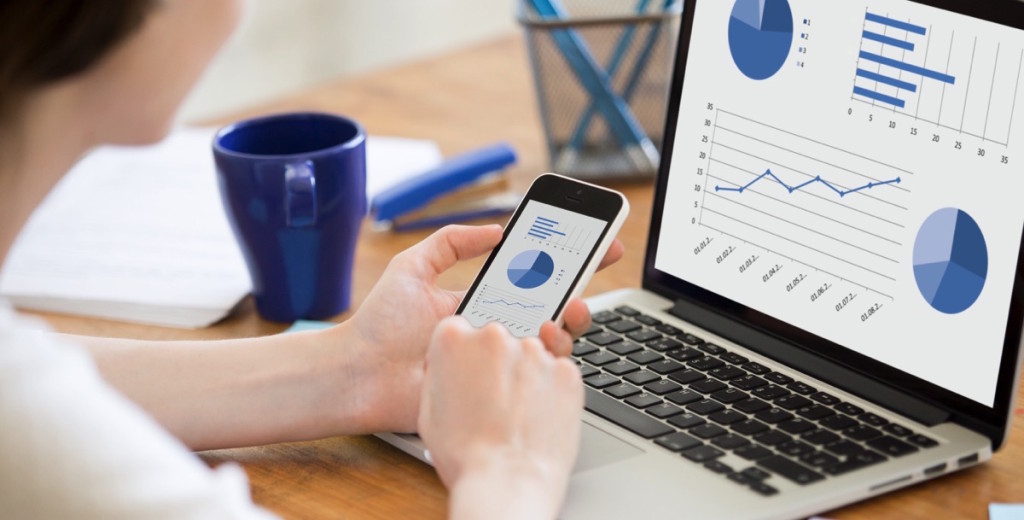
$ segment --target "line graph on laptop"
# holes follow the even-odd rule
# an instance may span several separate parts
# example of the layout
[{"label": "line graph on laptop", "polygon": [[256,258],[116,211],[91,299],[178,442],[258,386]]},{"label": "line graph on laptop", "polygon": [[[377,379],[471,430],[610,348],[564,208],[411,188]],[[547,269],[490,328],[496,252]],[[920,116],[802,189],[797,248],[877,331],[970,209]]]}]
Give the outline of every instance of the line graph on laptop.
[{"label": "line graph on laptop", "polygon": [[[761,252],[741,252],[731,262],[723,258],[716,264],[724,269],[738,264],[736,276],[748,278],[747,271],[763,272],[755,281],[765,283],[779,275],[793,291],[813,270],[833,277],[835,282],[846,282],[890,301],[903,263],[900,252],[906,240],[906,219],[914,172],[769,124],[717,107],[707,128],[707,152],[701,152],[707,166],[699,170],[694,190],[700,192],[697,224],[713,235],[729,239],[719,242],[721,256],[729,257],[740,244],[750,245]],[[832,283],[809,289],[821,296],[832,288]],[[841,295],[853,301],[857,292]],[[797,264],[798,268],[786,270],[787,264]],[[709,246],[697,244],[695,252]],[[871,305],[875,313],[882,304]]]}]

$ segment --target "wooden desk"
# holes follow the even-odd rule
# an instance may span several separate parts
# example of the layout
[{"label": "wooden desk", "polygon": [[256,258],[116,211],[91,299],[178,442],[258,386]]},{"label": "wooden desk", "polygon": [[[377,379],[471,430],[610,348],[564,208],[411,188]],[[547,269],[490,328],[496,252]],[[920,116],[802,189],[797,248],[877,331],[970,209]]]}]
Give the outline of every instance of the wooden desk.
[{"label": "wooden desk", "polygon": [[[510,141],[522,156],[514,173],[517,184],[525,187],[532,176],[546,170],[547,160],[523,43],[518,39],[508,39],[435,59],[419,62],[318,88],[237,116],[289,110],[323,110],[351,115],[364,123],[371,134],[436,138],[447,155],[501,140]],[[430,468],[372,437],[338,438],[311,442],[209,452],[201,455],[210,465],[233,460],[244,465],[250,477],[255,501],[287,518],[439,518],[445,515],[446,492]],[[987,503],[1024,501],[1024,417],[1019,416],[1008,446],[989,464],[828,514],[839,519],[987,518]],[[278,333],[284,326],[262,322],[256,317],[251,302],[246,302],[231,318],[211,328],[198,331],[183,331],[53,315],[46,316],[61,332],[156,339],[225,338]],[[633,210],[620,236],[628,250],[625,260],[594,278],[587,292],[591,294],[639,284],[653,189],[650,185],[618,185],[630,198]],[[375,233],[366,226],[358,249],[353,302],[362,301],[392,255],[425,237],[426,232],[397,235]],[[445,276],[443,282],[454,287],[468,286],[479,267],[479,262],[468,262]]]}]

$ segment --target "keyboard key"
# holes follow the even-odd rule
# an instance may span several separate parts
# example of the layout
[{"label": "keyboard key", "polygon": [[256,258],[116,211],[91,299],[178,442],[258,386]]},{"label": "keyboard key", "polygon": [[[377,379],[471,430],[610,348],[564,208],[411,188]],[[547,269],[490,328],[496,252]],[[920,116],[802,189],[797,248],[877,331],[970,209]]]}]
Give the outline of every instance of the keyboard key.
[{"label": "keyboard key", "polygon": [[775,449],[783,454],[794,458],[798,458],[800,457],[816,451],[814,447],[810,445],[797,440],[794,440],[778,445]]},{"label": "keyboard key", "polygon": [[726,381],[748,374],[740,368],[733,366],[724,366],[710,371],[709,375],[718,379]]},{"label": "keyboard key", "polygon": [[847,415],[857,416],[863,413],[864,411],[863,409],[853,404],[844,402],[833,406],[836,410]]},{"label": "keyboard key", "polygon": [[774,446],[788,442],[792,440],[792,437],[776,430],[768,430],[754,435],[753,438],[757,442],[767,446]]},{"label": "keyboard key", "polygon": [[572,356],[576,357],[580,357],[596,352],[598,349],[594,346],[585,342],[577,340],[573,345]]},{"label": "keyboard key", "polygon": [[890,423],[882,427],[882,430],[896,437],[905,437],[913,433],[911,430],[895,423]]},{"label": "keyboard key", "polygon": [[816,389],[802,382],[796,381],[788,384],[786,388],[798,394],[803,395],[808,395],[816,392]]},{"label": "keyboard key", "polygon": [[682,390],[665,396],[666,399],[674,403],[682,406],[698,401],[703,400],[704,396],[698,393],[687,390]]},{"label": "keyboard key", "polygon": [[684,368],[683,364],[670,360],[664,360],[647,365],[647,369],[655,372],[659,374],[667,374]]},{"label": "keyboard key", "polygon": [[653,395],[646,393],[642,393],[626,399],[626,403],[636,408],[646,408],[661,403],[661,399]]},{"label": "keyboard key", "polygon": [[620,380],[608,374],[601,373],[589,377],[584,380],[586,384],[597,389],[601,389],[615,385],[620,383]]},{"label": "keyboard key", "polygon": [[756,467],[752,466],[740,472],[742,474],[749,479],[755,481],[761,481],[771,477],[771,474],[764,471]]},{"label": "keyboard key", "polygon": [[603,324],[612,322],[621,319],[620,315],[617,314],[610,311],[601,311],[597,313],[592,315],[591,318],[592,322],[598,324]]},{"label": "keyboard key", "polygon": [[858,424],[855,420],[843,415],[834,415],[818,421],[821,426],[835,431],[849,428]]},{"label": "keyboard key", "polygon": [[730,352],[727,352],[720,355],[719,358],[729,363],[736,365],[740,365],[748,362],[750,360],[738,354]]},{"label": "keyboard key", "polygon": [[607,332],[601,332],[599,333],[586,336],[586,340],[598,346],[605,346],[622,341],[622,338],[617,335]]},{"label": "keyboard key", "polygon": [[732,406],[736,409],[746,413],[756,413],[771,408],[771,405],[762,400],[755,398],[751,398],[735,403]]},{"label": "keyboard key", "polygon": [[861,424],[842,430],[843,435],[853,440],[860,441],[865,441],[879,437],[883,435],[882,432],[875,428]]},{"label": "keyboard key", "polygon": [[[698,345],[699,349],[709,354],[715,355],[719,355],[727,351],[722,347],[712,343],[706,343],[699,341],[691,342],[684,338],[684,342],[693,345]],[[691,334],[686,336],[692,336]]]},{"label": "keyboard key", "polygon": [[676,432],[656,439],[655,443],[672,451],[677,452],[702,445],[701,441],[684,432]]},{"label": "keyboard key", "polygon": [[715,473],[720,474],[730,474],[734,471],[731,467],[717,460],[712,460],[703,464],[704,467]]},{"label": "keyboard key", "polygon": [[640,315],[635,317],[636,321],[637,321],[649,326],[656,326],[661,324],[662,322],[650,316],[644,315]]},{"label": "keyboard key", "polygon": [[692,412],[701,415],[707,415],[724,409],[723,405],[715,401],[708,399],[707,399],[689,404],[686,408]]},{"label": "keyboard key", "polygon": [[761,422],[753,419],[749,419],[744,421],[735,423],[731,425],[731,429],[739,433],[746,435],[752,435],[769,430],[768,426]]},{"label": "keyboard key", "polygon": [[628,306],[620,306],[614,309],[618,314],[629,317],[634,317],[640,315],[640,311]]},{"label": "keyboard key", "polygon": [[828,453],[821,451],[815,451],[802,455],[800,458],[801,462],[815,468],[819,468],[837,464],[841,461],[836,457]]},{"label": "keyboard key", "polygon": [[642,437],[649,439],[662,436],[674,432],[672,428],[649,416],[625,406],[621,402],[590,389],[585,389],[586,396],[585,408],[589,411]]},{"label": "keyboard key", "polygon": [[871,426],[879,427],[889,423],[889,421],[873,413],[868,412],[859,416],[859,419],[863,422]]},{"label": "keyboard key", "polygon": [[930,438],[920,434],[914,434],[907,438],[909,442],[920,447],[927,448],[933,447],[938,445],[938,442]]},{"label": "keyboard key", "polygon": [[582,336],[586,336],[599,332],[601,332],[603,329],[599,326],[595,324],[591,324],[590,328],[582,334]]},{"label": "keyboard key", "polygon": [[824,476],[810,469],[779,455],[774,455],[757,461],[758,465],[774,473],[800,485],[804,485],[823,480]]},{"label": "keyboard key", "polygon": [[708,394],[728,388],[724,383],[713,379],[705,379],[691,384],[689,388],[703,393]]},{"label": "keyboard key", "polygon": [[772,372],[765,375],[766,379],[780,385],[786,385],[795,381],[792,377],[776,372]]},{"label": "keyboard key", "polygon": [[600,370],[591,366],[584,364],[579,366],[582,378],[587,378],[595,374],[600,373]]},{"label": "keyboard key", "polygon": [[653,372],[645,370],[631,373],[623,378],[634,385],[642,386],[655,380],[662,379],[659,375]]},{"label": "keyboard key", "polygon": [[607,351],[601,351],[585,356],[584,355],[583,360],[592,365],[599,367],[619,360],[619,357]]},{"label": "keyboard key", "polygon": [[893,457],[898,457],[919,451],[917,448],[894,437],[886,435],[881,437],[870,440],[866,444],[870,447],[886,455]]},{"label": "keyboard key", "polygon": [[640,324],[633,321],[624,319],[609,323],[605,325],[606,328],[618,333],[623,334],[642,328]]},{"label": "keyboard key", "polygon": [[654,327],[657,331],[667,335],[674,336],[684,333],[683,331],[673,326],[666,324],[661,324]]},{"label": "keyboard key", "polygon": [[604,391],[607,394],[619,399],[624,399],[632,396],[641,393],[640,389],[625,383],[621,383],[616,385],[605,388]]},{"label": "keyboard key", "polygon": [[660,396],[681,390],[682,386],[669,380],[662,379],[650,383],[644,386],[644,390],[650,393]]},{"label": "keyboard key", "polygon": [[[678,338],[688,345],[695,346],[703,346],[705,343],[705,341],[697,336],[690,333],[686,333]],[[702,349],[706,352],[713,353],[703,348]]]},{"label": "keyboard key", "polygon": [[722,451],[710,446],[703,445],[683,451],[682,454],[686,458],[695,462],[702,463],[719,458],[726,453]]},{"label": "keyboard key", "polygon": [[690,434],[703,439],[710,439],[727,433],[727,430],[717,425],[708,423],[689,429]]},{"label": "keyboard key", "polygon": [[772,496],[778,493],[778,490],[774,487],[763,482],[754,482],[748,485],[748,487],[755,492],[763,496]]},{"label": "keyboard key", "polygon": [[761,446],[752,444],[738,449],[734,451],[734,454],[746,460],[755,461],[773,455],[772,451]]},{"label": "keyboard key", "polygon": [[756,418],[768,424],[772,424],[772,425],[787,421],[793,418],[792,414],[779,408],[772,408],[770,409],[761,411],[754,415]]},{"label": "keyboard key", "polygon": [[662,403],[644,409],[645,412],[660,419],[665,419],[683,413],[683,410],[677,406],[662,402]]},{"label": "keyboard key", "polygon": [[665,358],[655,352],[648,350],[644,350],[628,356],[627,359],[637,364],[644,365],[660,361]]},{"label": "keyboard key", "polygon": [[747,375],[731,380],[730,384],[742,390],[751,390],[768,384],[768,382],[764,379],[755,375],[747,374]]},{"label": "keyboard key", "polygon": [[687,347],[673,350],[667,352],[668,357],[681,362],[685,362],[699,357],[703,357],[705,354],[694,348]]},{"label": "keyboard key", "polygon": [[734,410],[726,409],[709,415],[708,419],[716,423],[723,425],[730,425],[734,423],[747,420],[747,416]]},{"label": "keyboard key", "polygon": [[824,467],[823,471],[827,474],[835,476],[885,461],[888,458],[870,450],[863,450],[863,451],[847,458],[844,462]]},{"label": "keyboard key", "polygon": [[750,398],[749,395],[735,388],[726,388],[712,393],[710,397],[724,404],[730,404]]},{"label": "keyboard key", "polygon": [[821,405],[813,404],[813,405],[801,408],[796,411],[797,415],[810,420],[819,420],[835,414],[831,409]]},{"label": "keyboard key", "polygon": [[802,439],[813,444],[821,446],[838,441],[842,438],[839,435],[827,430],[821,428],[801,434]]},{"label": "keyboard key", "polygon": [[704,424],[708,421],[698,416],[690,413],[686,413],[674,416],[668,420],[668,423],[681,429],[686,429]]},{"label": "keyboard key", "polygon": [[770,369],[756,362],[749,362],[742,365],[742,368],[753,374],[758,375],[764,375],[772,371]]},{"label": "keyboard key", "polygon": [[841,440],[836,442],[825,444],[823,448],[829,452],[841,456],[853,456],[866,450],[860,444],[847,440]]},{"label": "keyboard key", "polygon": [[774,401],[774,405],[787,410],[795,410],[813,404],[813,402],[802,396],[793,394],[793,395],[786,396],[779,398]]},{"label": "keyboard key", "polygon": [[688,384],[705,379],[706,377],[703,373],[690,369],[686,369],[671,373],[667,376],[673,380],[682,384]]},{"label": "keyboard key", "polygon": [[616,376],[620,376],[639,370],[639,366],[633,363],[622,360],[609,364],[603,366],[604,370]]},{"label": "keyboard key", "polygon": [[831,395],[824,392],[817,392],[810,395],[810,398],[822,404],[830,406],[838,403],[841,401],[836,397]]},{"label": "keyboard key", "polygon": [[730,433],[725,435],[719,436],[712,440],[712,444],[725,450],[734,450],[749,445],[750,441],[739,435]]},{"label": "keyboard key", "polygon": [[708,371],[723,366],[725,362],[713,357],[706,356],[704,357],[695,359],[688,362],[688,365],[692,368],[703,371]]},{"label": "keyboard key", "polygon": [[792,420],[781,422],[776,427],[780,430],[791,434],[798,435],[817,428],[814,423],[798,418]]},{"label": "keyboard key", "polygon": [[638,343],[645,343],[661,337],[661,335],[655,331],[650,329],[643,329],[631,332],[626,335],[627,338]]},{"label": "keyboard key", "polygon": [[626,356],[642,350],[643,347],[631,341],[625,341],[610,345],[607,350],[619,356]]},{"label": "keyboard key", "polygon": [[662,338],[655,339],[646,343],[647,347],[651,348],[659,352],[665,352],[680,349],[684,344],[670,338],[660,337]]},{"label": "keyboard key", "polygon": [[773,400],[791,394],[788,390],[773,384],[760,387],[753,390],[752,393],[756,396],[766,400]]}]

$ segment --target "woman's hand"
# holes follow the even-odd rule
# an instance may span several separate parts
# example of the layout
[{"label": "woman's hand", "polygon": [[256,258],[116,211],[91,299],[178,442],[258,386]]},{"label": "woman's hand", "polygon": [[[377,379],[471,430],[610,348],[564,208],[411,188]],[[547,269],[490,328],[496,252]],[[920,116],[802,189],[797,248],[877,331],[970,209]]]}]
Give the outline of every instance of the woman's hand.
[{"label": "woman's hand", "polygon": [[517,340],[499,325],[492,324],[477,330],[459,316],[442,321],[430,342],[420,410],[419,430],[441,479],[451,491],[450,518],[554,518],[560,508],[578,448],[583,392],[579,371],[570,359],[554,357],[537,339]]},{"label": "woman's hand", "polygon": [[[494,248],[502,237],[502,227],[494,225],[481,227],[447,226],[392,259],[381,278],[349,323],[352,334],[344,339],[347,343],[336,347],[355,350],[359,374],[351,374],[365,381],[359,397],[365,420],[363,426],[366,431],[415,431],[427,344],[438,323],[455,312],[466,292],[442,290],[436,283],[438,276],[459,262],[478,257]],[[567,306],[564,314],[565,330],[546,322],[540,330],[540,338],[549,351],[561,357],[571,352],[573,336],[581,335],[590,325],[589,311],[582,300],[572,300]],[[623,254],[623,245],[616,240],[601,264],[602,268],[618,260]]]}]

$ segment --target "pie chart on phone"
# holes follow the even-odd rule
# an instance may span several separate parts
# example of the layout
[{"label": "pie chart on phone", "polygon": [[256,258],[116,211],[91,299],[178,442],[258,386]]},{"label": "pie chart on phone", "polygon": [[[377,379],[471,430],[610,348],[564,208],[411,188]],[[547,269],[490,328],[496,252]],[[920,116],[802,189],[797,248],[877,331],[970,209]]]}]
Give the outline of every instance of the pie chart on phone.
[{"label": "pie chart on phone", "polygon": [[539,250],[528,250],[517,255],[510,262],[507,270],[508,278],[513,285],[522,289],[532,289],[541,286],[551,278],[554,270],[554,263],[551,255]]}]

